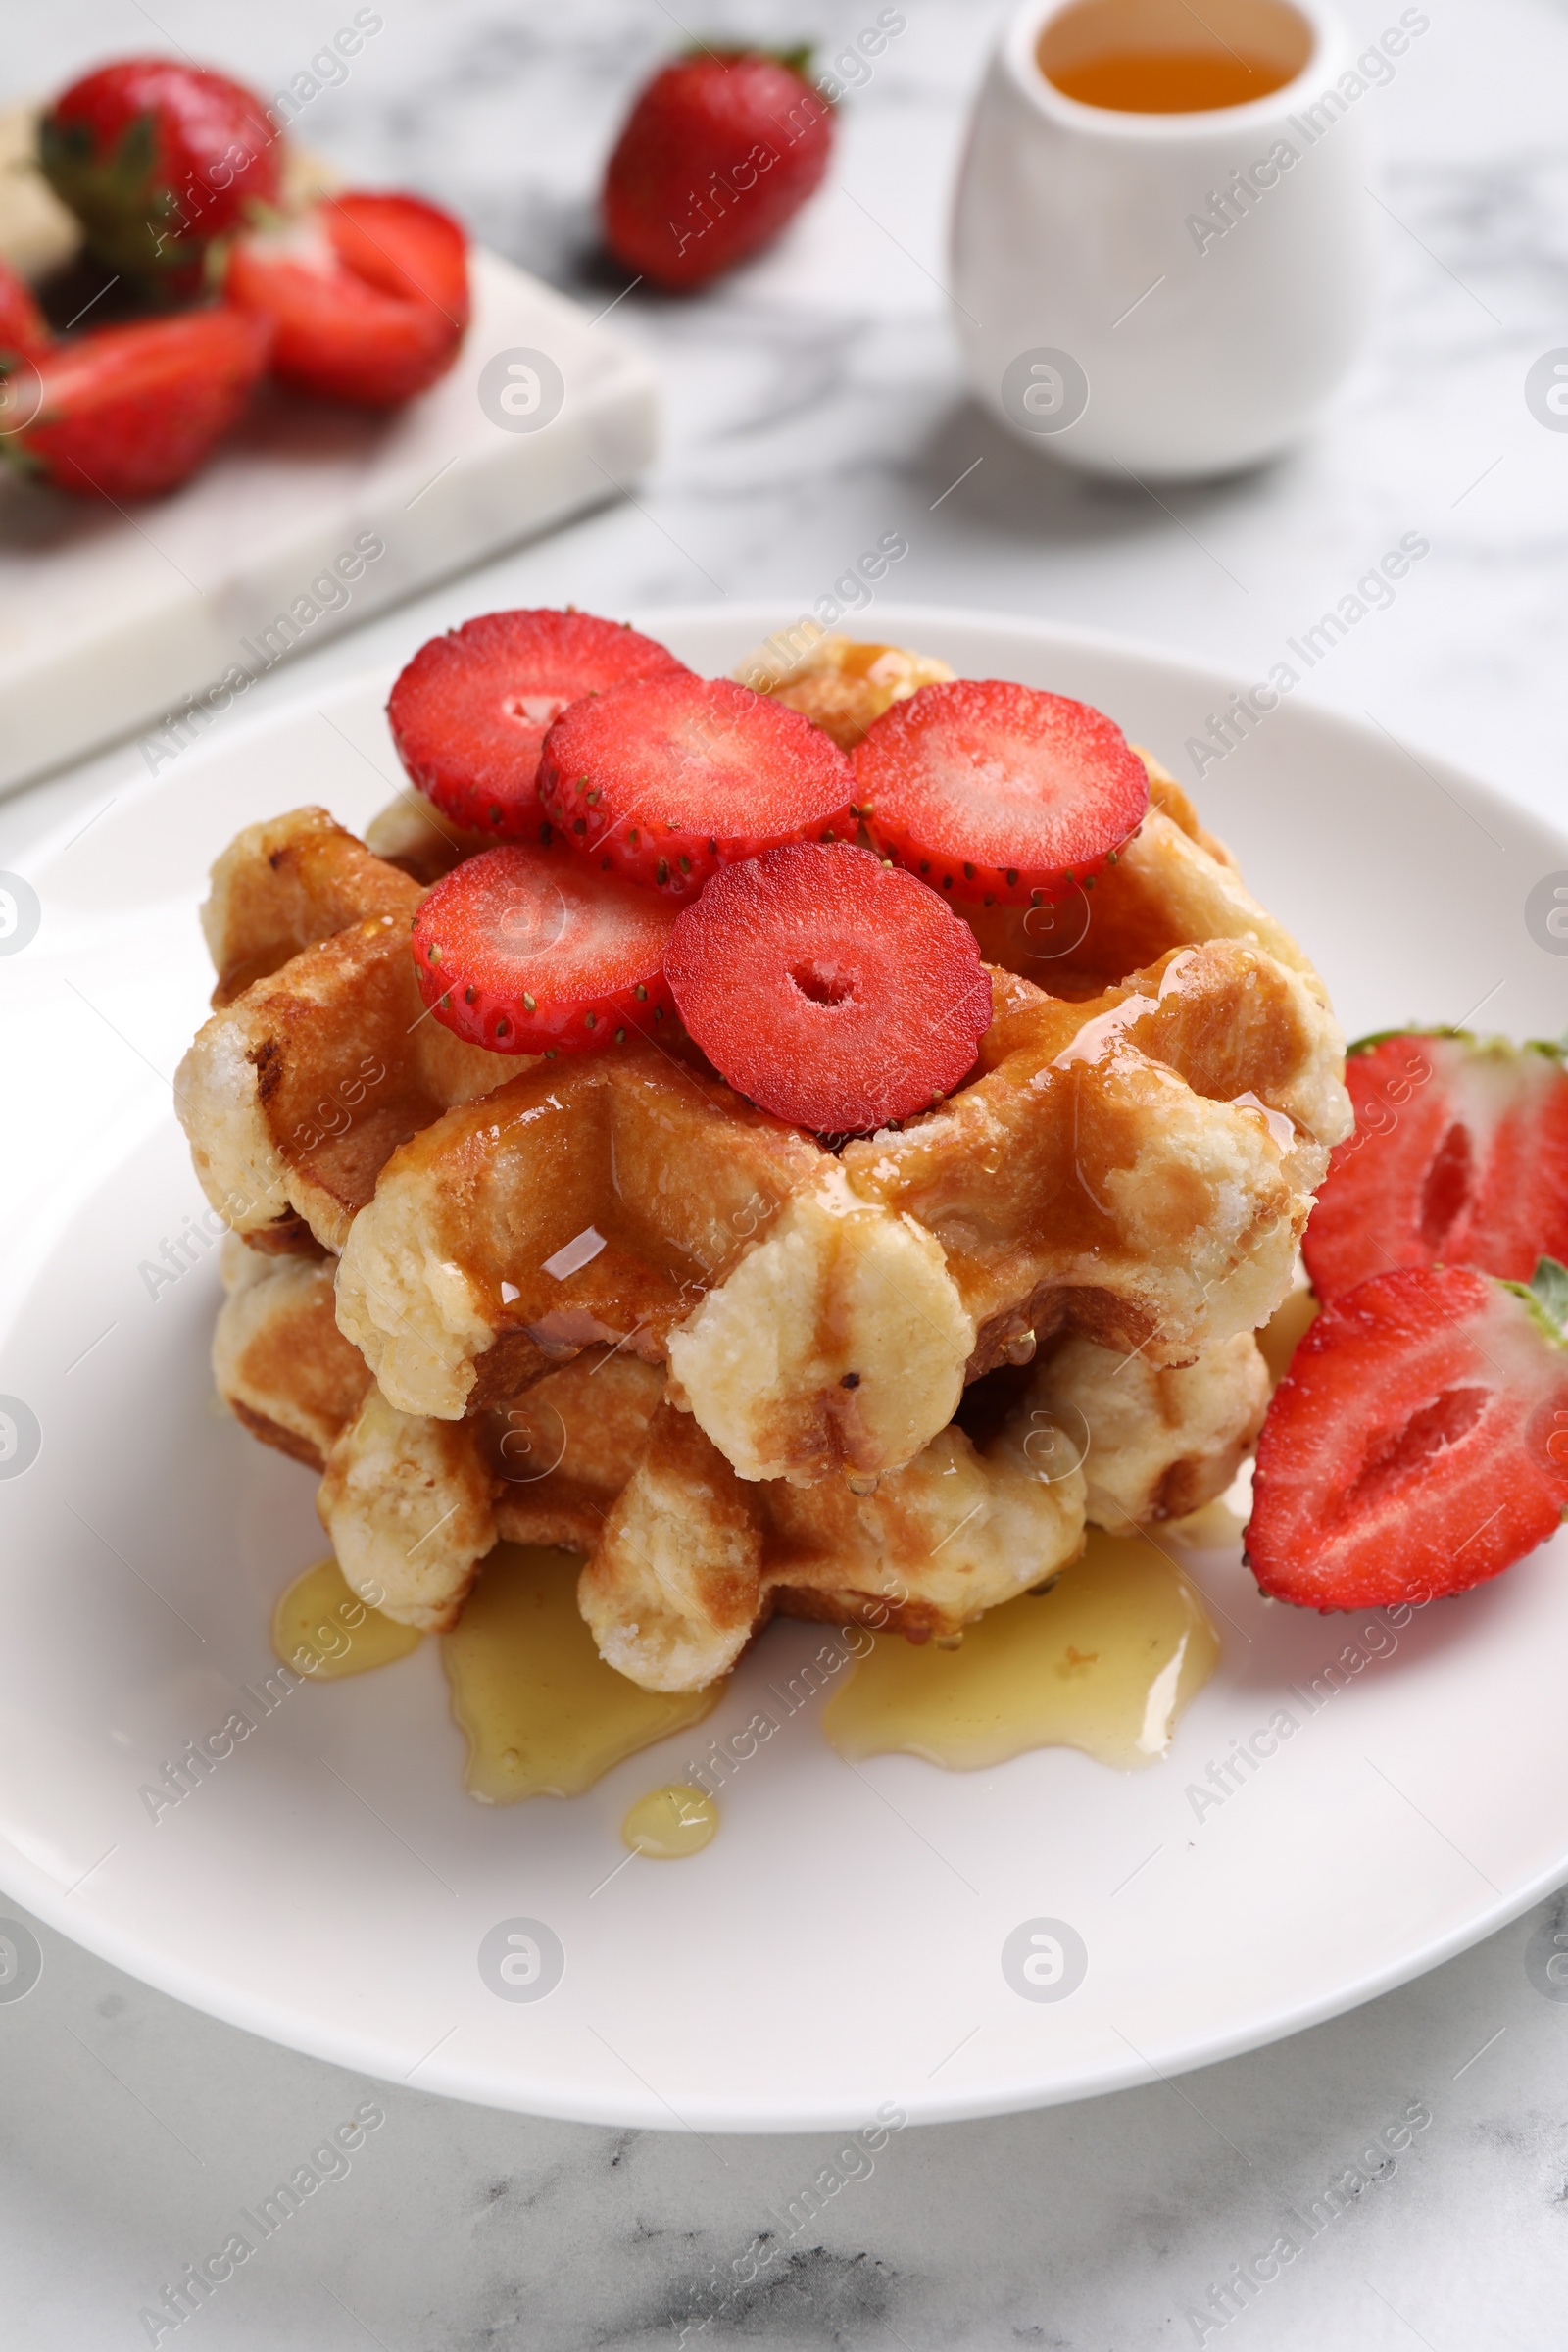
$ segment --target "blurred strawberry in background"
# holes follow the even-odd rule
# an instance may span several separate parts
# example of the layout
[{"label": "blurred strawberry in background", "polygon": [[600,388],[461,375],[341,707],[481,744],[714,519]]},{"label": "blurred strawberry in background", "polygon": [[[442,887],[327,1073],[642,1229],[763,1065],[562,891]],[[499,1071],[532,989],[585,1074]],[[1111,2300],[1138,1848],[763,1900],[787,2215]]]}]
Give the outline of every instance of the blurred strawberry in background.
[{"label": "blurred strawberry in background", "polygon": [[669,291],[695,290],[770,240],[819,186],[830,159],[833,131],[830,106],[804,76],[809,52],[698,51],[664,68],[646,85],[632,108],[608,166],[603,201],[603,230],[610,252],[623,265]]},{"label": "blurred strawberry in background", "polygon": [[450,368],[469,318],[466,232],[450,215],[425,201],[408,195],[348,192],[316,206],[298,221],[236,241],[228,260],[223,287],[230,301],[269,319],[276,333],[270,366],[277,379],[312,394],[372,406],[392,406],[424,389]]},{"label": "blurred strawberry in background", "polygon": [[131,317],[56,339],[30,287],[0,264],[0,458],[28,478],[117,501],[162,495],[187,480],[240,416],[262,373],[309,394],[383,409],[421,393],[451,368],[470,318],[466,232],[449,214],[410,193],[343,192],[294,212],[284,183],[288,144],[257,95],[222,74],[172,60],[140,57],[111,62],[78,78],[39,118],[37,166],[80,224],[88,259],[62,264],[43,291],[56,318],[78,318],[117,287],[109,309]]},{"label": "blurred strawberry in background", "polygon": [[10,361],[42,349],[51,339],[50,329],[29,288],[12,270],[0,262],[0,371]]},{"label": "blurred strawberry in background", "polygon": [[56,99],[40,122],[39,162],[53,188],[82,223],[90,253],[107,267],[159,300],[175,301],[200,291],[208,245],[245,222],[256,204],[276,204],[281,183],[281,140],[259,96],[220,74],[169,59],[138,57],[106,65],[80,78]]},{"label": "blurred strawberry in background", "polygon": [[120,501],[157,495],[175,487],[197,469],[245,406],[266,363],[271,329],[267,322],[224,304],[171,318],[103,328],[38,349],[7,371],[0,396],[0,452],[21,471],[67,490]]}]

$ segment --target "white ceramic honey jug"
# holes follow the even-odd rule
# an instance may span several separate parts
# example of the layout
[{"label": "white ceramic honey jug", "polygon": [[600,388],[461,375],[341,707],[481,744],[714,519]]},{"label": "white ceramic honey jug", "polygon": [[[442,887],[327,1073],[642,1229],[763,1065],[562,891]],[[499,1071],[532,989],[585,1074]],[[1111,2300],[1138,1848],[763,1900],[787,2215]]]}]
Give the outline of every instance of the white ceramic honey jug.
[{"label": "white ceramic honey jug", "polygon": [[[1369,248],[1378,215],[1366,187],[1369,115],[1431,20],[1421,7],[1390,8],[1390,26],[1358,54],[1326,0],[1023,0],[1004,31],[978,97],[956,200],[952,261],[956,321],[975,392],[1021,438],[1079,469],[1173,479],[1216,473],[1270,458],[1305,434],[1343,378],[1363,337],[1370,308]],[[1135,87],[1121,69],[1156,71],[1176,56],[1180,88],[1197,89],[1200,103],[1158,113],[1086,101],[1067,89]],[[1239,103],[1201,103],[1204,89],[1258,88]]]}]

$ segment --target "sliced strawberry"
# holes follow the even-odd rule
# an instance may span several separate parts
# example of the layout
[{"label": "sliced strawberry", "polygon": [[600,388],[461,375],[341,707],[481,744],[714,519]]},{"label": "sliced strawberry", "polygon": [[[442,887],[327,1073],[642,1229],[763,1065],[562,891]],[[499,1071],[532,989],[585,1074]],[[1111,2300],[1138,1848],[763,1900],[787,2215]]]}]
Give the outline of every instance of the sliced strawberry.
[{"label": "sliced strawberry", "polygon": [[1098,872],[1139,827],[1150,803],[1147,770],[1112,720],[1085,704],[1009,682],[960,680],[924,687],[875,720],[855,755],[857,797],[872,839],[883,854],[964,903],[1020,904],[1063,895]]},{"label": "sliced strawberry", "polygon": [[1544,1258],[1531,1290],[1457,1266],[1410,1268],[1373,1278],[1325,1307],[1308,1328],[1271,1403],[1259,1444],[1247,1555],[1263,1592],[1321,1610],[1384,1606],[1456,1592],[1497,1574],[1548,1538],[1568,1510],[1568,1348],[1561,1324],[1568,1307],[1568,1272]]},{"label": "sliced strawberry", "polygon": [[686,674],[684,665],[662,646],[623,625],[573,611],[522,610],[483,614],[421,647],[397,679],[388,702],[388,720],[402,762],[415,785],[459,824],[502,838],[549,842],[551,832],[535,787],[545,733],[570,703],[634,679],[664,673]]},{"label": "sliced strawberry", "polygon": [[232,302],[268,317],[276,328],[271,368],[280,380],[314,395],[375,407],[393,406],[425,389],[450,368],[469,318],[466,232],[450,215],[413,195],[355,192],[324,200],[296,223],[236,241],[228,260],[224,291]]},{"label": "sliced strawberry", "polygon": [[224,304],[150,322],[110,326],[58,343],[23,361],[7,381],[0,409],[14,409],[20,421],[0,438],[0,448],[22,470],[40,475],[65,490],[121,501],[157,495],[175,487],[197,469],[241,412],[266,362],[270,331],[266,323]]},{"label": "sliced strawberry", "polygon": [[506,1054],[589,1051],[617,1043],[665,1019],[672,1000],[662,967],[674,910],[653,896],[561,854],[511,844],[467,859],[432,889],[417,910],[412,942],[420,994],[439,1021],[466,1041]]},{"label": "sliced strawberry", "polygon": [[9,361],[40,353],[52,340],[51,331],[28,286],[15,271],[0,262],[0,368]]},{"label": "sliced strawberry", "polygon": [[1543,1253],[1568,1262],[1568,1074],[1556,1047],[1477,1040],[1467,1034],[1409,1031],[1374,1039],[1351,1051],[1345,1074],[1356,1115],[1355,1132],[1335,1150],[1302,1244],[1308,1270],[1320,1299],[1334,1298],[1377,1272],[1442,1261],[1526,1281]]},{"label": "sliced strawberry", "polygon": [[855,839],[853,770],[839,746],[801,714],[728,679],[702,679],[688,674],[644,681],[572,706],[545,738],[539,772],[539,797],[573,847],[595,856],[600,865],[681,898],[692,898],[718,868],[800,840]]},{"label": "sliced strawberry", "polygon": [[972,934],[925,886],[846,843],[790,845],[719,872],[677,917],[663,964],[683,1022],[710,1061],[737,1090],[776,1115],[818,1133],[865,1132],[928,1108],[966,1074],[992,1017],[992,991]]}]

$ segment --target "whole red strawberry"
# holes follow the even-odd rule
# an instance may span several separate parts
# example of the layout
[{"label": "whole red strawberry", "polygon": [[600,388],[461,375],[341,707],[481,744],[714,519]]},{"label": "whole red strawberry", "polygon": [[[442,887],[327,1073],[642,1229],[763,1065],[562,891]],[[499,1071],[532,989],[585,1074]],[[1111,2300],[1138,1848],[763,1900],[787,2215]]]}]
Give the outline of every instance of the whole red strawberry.
[{"label": "whole red strawberry", "polygon": [[604,234],[611,252],[627,267],[672,292],[703,285],[769,240],[815,190],[826,171],[833,139],[830,106],[798,70],[805,52],[779,56],[754,51],[700,52],[661,70],[636,100],[609,163],[603,198]]},{"label": "whole red strawberry", "polygon": [[255,203],[275,204],[280,186],[281,141],[259,96],[224,75],[167,58],[142,57],[117,61],[82,76],[56,100],[39,124],[39,163],[52,187],[81,221],[90,250],[108,267],[159,299],[177,300],[200,290],[208,244],[246,221]]}]

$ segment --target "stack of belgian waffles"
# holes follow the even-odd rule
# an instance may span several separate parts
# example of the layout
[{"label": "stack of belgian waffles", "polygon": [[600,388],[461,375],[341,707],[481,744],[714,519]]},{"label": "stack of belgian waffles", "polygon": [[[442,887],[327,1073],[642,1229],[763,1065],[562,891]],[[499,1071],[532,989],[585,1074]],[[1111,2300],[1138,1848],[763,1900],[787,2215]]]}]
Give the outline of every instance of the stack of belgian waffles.
[{"label": "stack of belgian waffles", "polygon": [[1340,1031],[1310,962],[1254,899],[1172,780],[1147,757],[1152,804],[1140,831],[1093,888],[1055,906],[966,909],[993,979],[994,1018],[970,1077],[937,1109],[836,1150],[739,1098],[679,1033],[561,1059],[502,1055],[464,1042],[424,1013],[408,940],[425,887],[476,845],[430,812],[399,803],[360,840],[315,807],[247,828],[219,858],[203,918],[219,984],[175,1089],[202,1186],[232,1228],[214,1357],[220,1392],[252,1434],[322,1472],[318,1506],[348,1582],[394,1619],[446,1629],[501,1538],[585,1552],[579,1605],[605,1659],[645,1688],[687,1690],[726,1673],[772,1611],[946,1636],[1072,1560],[1089,1522],[1115,1529],[1189,1512],[1225,1488],[1258,1432],[1268,1390],[1254,1335],[1283,1298],[1329,1149],[1350,1130]]}]

